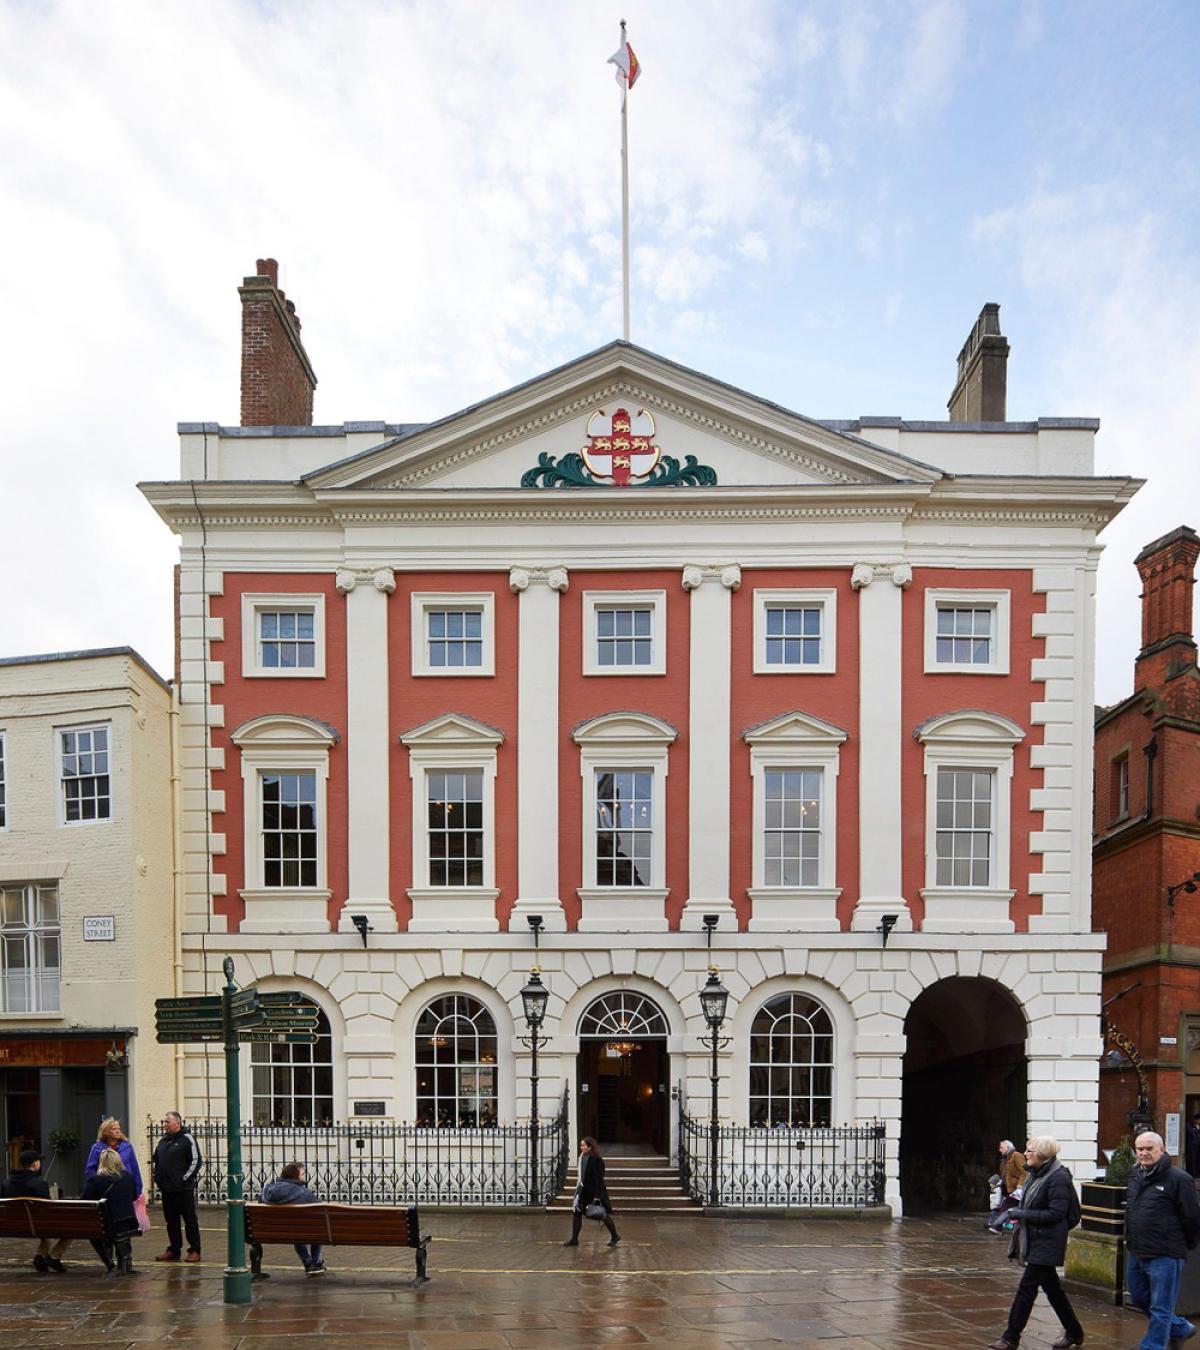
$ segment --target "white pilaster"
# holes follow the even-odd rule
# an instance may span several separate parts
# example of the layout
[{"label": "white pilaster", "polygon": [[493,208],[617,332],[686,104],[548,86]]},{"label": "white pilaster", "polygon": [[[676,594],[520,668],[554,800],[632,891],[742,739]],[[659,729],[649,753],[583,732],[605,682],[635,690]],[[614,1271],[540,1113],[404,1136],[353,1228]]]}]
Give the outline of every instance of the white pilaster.
[{"label": "white pilaster", "polygon": [[854,566],[851,586],[859,593],[860,672],[859,801],[859,897],[851,924],[853,930],[875,930],[884,914],[897,915],[896,931],[911,931],[911,916],[902,891],[902,823],[901,756],[903,737],[901,704],[902,592],[911,582],[911,568],[906,564],[883,566],[861,563]]},{"label": "white pilaster", "polygon": [[741,585],[741,570],[738,566],[702,567],[689,565],[683,569],[682,585],[691,595],[689,687],[689,893],[680,922],[683,929],[702,929],[704,914],[718,914],[721,927],[736,928],[736,915],[729,892],[730,780],[731,594]]},{"label": "white pilaster", "polygon": [[570,585],[566,568],[538,569],[515,568],[510,571],[509,586],[519,597],[517,778],[518,802],[518,897],[510,916],[510,930],[527,931],[528,916],[540,913],[546,931],[566,931],[565,917],[559,892],[558,849],[559,597]]},{"label": "white pilaster", "polygon": [[340,932],[354,931],[351,915],[365,915],[373,931],[396,932],[398,925],[390,899],[389,870],[389,829],[387,596],[395,590],[394,574],[388,568],[356,570],[340,569],[335,580],[338,592],[346,596],[347,665],[348,868],[349,884],[348,895],[337,924]]}]

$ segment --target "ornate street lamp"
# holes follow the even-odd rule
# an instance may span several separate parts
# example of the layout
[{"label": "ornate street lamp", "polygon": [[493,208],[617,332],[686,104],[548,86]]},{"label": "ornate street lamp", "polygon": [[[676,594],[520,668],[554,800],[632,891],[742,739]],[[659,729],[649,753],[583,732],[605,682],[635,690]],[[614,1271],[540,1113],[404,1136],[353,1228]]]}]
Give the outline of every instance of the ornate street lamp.
[{"label": "ornate street lamp", "polygon": [[[521,1038],[521,1043],[528,1046],[531,1052],[531,1113],[529,1131],[530,1169],[530,1205],[535,1206],[542,1202],[539,1190],[539,1160],[540,1130],[538,1092],[538,1049],[547,1042],[539,1033],[545,1017],[548,1001],[548,990],[541,980],[539,967],[534,964],[528,981],[521,991],[523,1010],[529,1036]],[[540,915],[529,916],[529,923],[535,942],[535,963],[542,919]]]},{"label": "ornate street lamp", "polygon": [[[718,1100],[719,1084],[718,1051],[729,1042],[719,1034],[725,1018],[729,994],[720,982],[717,967],[710,963],[707,982],[700,992],[701,1007],[710,1033],[705,1039],[711,1049],[711,1084],[709,1205],[713,1207],[720,1205],[720,1190],[718,1178],[719,1154],[719,1123]],[[719,921],[719,915],[704,915],[703,920],[706,930],[710,959],[713,933]]]},{"label": "ornate street lamp", "polygon": [[1167,886],[1167,906],[1174,909],[1176,896],[1182,892],[1190,894],[1194,894],[1200,886],[1200,871],[1196,871],[1188,878],[1176,884]]}]

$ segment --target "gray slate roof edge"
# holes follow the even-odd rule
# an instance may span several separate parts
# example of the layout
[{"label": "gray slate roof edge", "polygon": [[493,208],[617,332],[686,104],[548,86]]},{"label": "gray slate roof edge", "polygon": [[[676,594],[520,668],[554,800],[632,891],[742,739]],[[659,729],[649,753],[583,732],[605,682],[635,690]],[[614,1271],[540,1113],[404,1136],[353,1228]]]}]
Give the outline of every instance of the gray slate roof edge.
[{"label": "gray slate roof edge", "polygon": [[114,656],[127,656],[134,660],[165,689],[169,691],[172,683],[162,677],[138,651],[130,646],[111,647],[92,649],[82,649],[71,651],[0,657],[0,667],[38,664],[51,662]]}]

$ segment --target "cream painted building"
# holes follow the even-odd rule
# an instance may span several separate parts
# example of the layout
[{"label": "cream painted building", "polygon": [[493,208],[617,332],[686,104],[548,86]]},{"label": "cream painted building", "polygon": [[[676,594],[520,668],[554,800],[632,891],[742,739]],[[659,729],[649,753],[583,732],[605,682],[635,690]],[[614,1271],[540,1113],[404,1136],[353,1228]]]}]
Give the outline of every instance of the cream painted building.
[{"label": "cream painted building", "polygon": [[79,1146],[55,1159],[51,1178],[74,1194],[98,1123],[105,1115],[119,1116],[142,1156],[145,1117],[173,1106],[173,1053],[153,1040],[153,999],[172,992],[174,960],[172,782],[171,778],[172,696],[167,684],[130,647],[0,659],[0,893],[4,899],[0,937],[0,1115],[11,1166],[22,1147],[38,1147],[51,1162],[54,1130],[78,1134]]},{"label": "cream painted building", "polygon": [[[317,1047],[258,1047],[242,1067],[246,1117],[301,1128],[323,1121],[412,1121],[430,1134],[526,1121],[531,1071],[520,993],[534,960],[529,918],[543,923],[539,964],[550,993],[539,1087],[545,1115],[565,1096],[570,1130],[677,1160],[687,1116],[707,1120],[710,1064],[700,997],[709,964],[703,918],[716,917],[712,957],[730,997],[718,1062],[719,1116],[751,1151],[800,1130],[879,1122],[885,1139],[878,1197],[894,1208],[970,1202],[999,1136],[1053,1131],[1077,1176],[1095,1165],[1101,935],[1092,932],[1089,857],[1094,596],[1100,532],[1138,488],[1135,478],[1094,476],[1094,420],[962,421],[963,394],[1006,346],[990,306],[963,348],[951,421],[813,420],[620,341],[433,424],[282,425],[292,404],[255,413],[256,425],[183,424],[179,478],[141,488],[181,542],[180,621],[184,993],[215,992],[222,954],[233,954],[240,981],[305,991],[325,1014]],[[293,389],[312,373],[267,261],[245,285],[244,389],[267,335]],[[225,1097],[219,1061],[187,1053],[185,1111],[219,1117]]]}]

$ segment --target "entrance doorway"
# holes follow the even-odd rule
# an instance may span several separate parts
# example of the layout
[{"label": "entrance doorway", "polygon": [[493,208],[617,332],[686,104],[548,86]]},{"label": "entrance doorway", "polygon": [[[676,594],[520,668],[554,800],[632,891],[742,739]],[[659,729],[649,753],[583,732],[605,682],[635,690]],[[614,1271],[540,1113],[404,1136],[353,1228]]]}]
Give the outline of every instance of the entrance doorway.
[{"label": "entrance doorway", "polygon": [[983,978],[950,977],[931,985],[913,1002],[905,1022],[907,1045],[904,1061],[900,1157],[900,1182],[905,1213],[916,1214],[941,1210],[984,1211],[988,1203],[987,1178],[996,1168],[998,1141],[1008,1137],[1021,1149],[1027,1137],[1025,1018],[1014,998],[998,984]]},{"label": "entrance doorway", "polygon": [[662,1011],[646,996],[630,991],[619,991],[601,997],[588,1006],[579,1023],[580,1047],[577,1076],[577,1118],[579,1135],[591,1135],[602,1145],[624,1154],[650,1153],[665,1155],[669,1147],[669,1056],[666,1044],[668,1027]]}]

